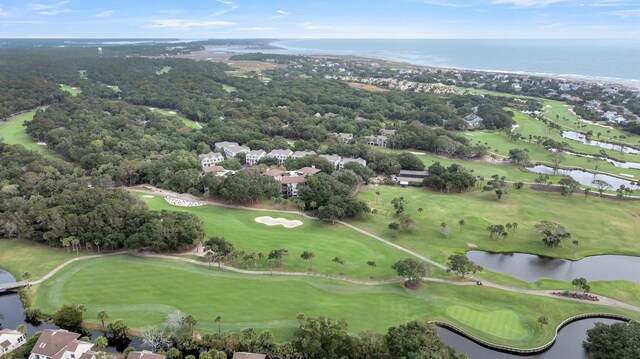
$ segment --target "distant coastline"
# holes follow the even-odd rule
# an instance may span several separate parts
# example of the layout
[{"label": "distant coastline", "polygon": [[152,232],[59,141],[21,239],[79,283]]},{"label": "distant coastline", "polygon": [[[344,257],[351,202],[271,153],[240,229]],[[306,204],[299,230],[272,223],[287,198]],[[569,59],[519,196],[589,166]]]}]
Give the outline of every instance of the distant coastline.
[{"label": "distant coastline", "polygon": [[[499,69],[469,66],[460,66],[440,60],[425,61],[429,56],[418,57],[417,55],[407,56],[400,53],[394,53],[390,51],[374,53],[368,53],[357,50],[333,50],[329,49],[294,46],[290,43],[308,43],[316,41],[328,41],[326,40],[292,40],[278,40],[270,42],[271,49],[265,49],[267,53],[296,55],[317,56],[346,56],[371,59],[395,63],[405,64],[422,67],[439,69],[491,73],[498,73],[527,76],[545,77],[570,81],[621,85],[636,88],[640,88],[640,70],[638,70],[638,78],[630,78],[568,73],[562,73],[551,71],[527,71],[503,69]],[[637,53],[638,59],[637,59],[640,64],[640,41]],[[569,59],[565,61],[573,61]],[[636,64],[636,68],[640,69]]]}]

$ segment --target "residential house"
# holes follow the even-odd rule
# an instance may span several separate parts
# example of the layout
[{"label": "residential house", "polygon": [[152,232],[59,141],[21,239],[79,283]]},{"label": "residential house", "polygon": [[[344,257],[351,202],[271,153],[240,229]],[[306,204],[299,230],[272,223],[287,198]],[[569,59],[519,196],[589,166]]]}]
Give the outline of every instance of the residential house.
[{"label": "residential house", "polygon": [[246,164],[252,166],[257,164],[260,159],[266,156],[266,152],[265,151],[260,149],[261,150],[253,150],[249,151],[246,155]]},{"label": "residential house", "polygon": [[411,183],[420,183],[429,176],[429,171],[421,171],[401,170],[395,179],[401,186],[405,186]]},{"label": "residential house", "polygon": [[6,329],[2,329],[0,332],[0,358],[7,354],[20,347],[26,343],[26,339],[23,333],[19,332],[21,331]]},{"label": "residential house", "polygon": [[129,353],[126,359],[164,359],[167,357],[164,355],[157,354],[149,351],[143,350],[145,351],[133,351]]},{"label": "residential house", "polygon": [[306,156],[312,155],[316,155],[316,152],[314,151],[295,151],[291,156],[291,158],[296,159],[302,158]]},{"label": "residential house", "polygon": [[346,164],[351,163],[357,163],[361,165],[366,167],[366,160],[365,160],[361,158],[344,158],[340,160],[339,165],[339,169],[343,169]]},{"label": "residential house", "polygon": [[236,142],[231,142],[224,141],[220,142],[216,142],[215,145],[215,150],[218,151],[224,151],[225,148],[232,146],[238,146],[238,143]]},{"label": "residential house", "polygon": [[209,166],[204,168],[203,171],[206,175],[206,173],[212,173],[210,172],[216,173],[225,172],[225,171],[224,167],[216,165],[212,166]]},{"label": "residential house", "polygon": [[475,114],[473,114],[466,116],[465,119],[467,123],[470,127],[476,128],[480,126],[484,120],[483,118]]},{"label": "residential house", "polygon": [[365,136],[365,140],[368,145],[370,145],[382,147],[386,147],[387,145],[387,136],[383,135],[375,135],[371,136]]},{"label": "residential house", "polygon": [[210,152],[206,154],[202,154],[198,156],[202,166],[203,170],[211,166],[215,166],[221,162],[225,160],[224,159],[223,155],[217,152]]},{"label": "residential house", "polygon": [[237,154],[250,152],[250,148],[245,146],[233,145],[224,148],[225,155],[229,158],[234,158]]},{"label": "residential house", "polygon": [[614,123],[618,123],[625,122],[626,118],[613,111],[607,111],[601,116],[609,122]]},{"label": "residential house", "polygon": [[278,181],[281,181],[284,171],[283,171],[279,169],[270,169],[270,170],[264,173],[264,175],[271,177]]},{"label": "residential house", "polygon": [[289,149],[283,150],[279,150],[273,149],[268,155],[267,153],[267,157],[271,158],[275,158],[279,160],[279,164],[284,164],[285,160],[292,156],[293,152]]},{"label": "residential house", "polygon": [[351,142],[353,139],[353,134],[351,133],[333,133],[333,134],[337,139],[338,141],[344,143],[342,144],[347,144]]},{"label": "residential house", "polygon": [[95,359],[95,352],[90,350],[94,345],[90,342],[79,341],[80,334],[60,329],[60,330],[45,329],[35,344],[28,359]]},{"label": "residential house", "polygon": [[392,129],[381,129],[380,132],[381,136],[382,135],[388,136],[395,135],[397,131]]},{"label": "residential house", "polygon": [[316,166],[312,166],[310,167],[305,167],[301,168],[297,171],[296,172],[301,175],[304,176],[311,176],[321,172],[321,170],[316,168],[314,167]]},{"label": "residential house", "polygon": [[266,355],[264,354],[259,354],[243,352],[235,352],[232,358],[233,359],[266,359]]},{"label": "residential house", "polygon": [[303,176],[286,176],[281,178],[282,188],[282,193],[289,197],[298,197],[298,184],[306,182],[306,178]]},{"label": "residential house", "polygon": [[320,155],[320,157],[324,158],[331,163],[334,167],[334,168],[338,168],[339,162],[343,159],[339,156],[334,154],[331,155]]}]

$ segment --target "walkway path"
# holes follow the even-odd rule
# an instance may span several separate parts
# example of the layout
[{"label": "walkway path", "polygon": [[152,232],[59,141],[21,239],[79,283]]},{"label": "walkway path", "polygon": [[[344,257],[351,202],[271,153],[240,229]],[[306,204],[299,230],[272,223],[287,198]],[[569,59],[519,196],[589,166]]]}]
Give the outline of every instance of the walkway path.
[{"label": "walkway path", "polygon": [[[517,288],[482,280],[483,286],[499,289],[521,294],[534,295],[573,301],[621,308],[640,312],[640,307],[629,304],[610,298],[602,296],[597,297],[601,300],[594,302],[567,297],[558,296],[551,293],[562,291],[561,289],[553,290],[533,290]],[[151,186],[144,186],[151,189],[129,188],[126,189],[130,191],[157,195],[162,196],[169,196],[183,198],[205,204],[210,205],[234,209],[268,212],[284,213],[300,215],[301,212],[272,209],[264,209],[233,205],[203,200],[192,196],[186,197],[175,192],[155,188]],[[296,272],[249,271],[230,267],[224,268],[238,273],[251,274],[269,274],[301,276],[313,276],[339,280],[366,285],[379,285],[403,281],[399,279],[384,281],[360,281],[353,279],[316,273]],[[446,266],[434,261],[429,258],[348,223],[343,221],[337,221],[335,222],[350,228],[378,241],[397,249],[439,268],[446,270]],[[476,285],[475,280],[482,279],[472,276],[467,276],[475,282],[465,282],[433,278],[425,278],[426,281],[445,283],[455,285]],[[152,254],[143,254],[142,256],[180,260],[203,265],[208,265],[195,260],[171,256],[167,256]],[[306,213],[302,215],[307,218],[317,220],[317,218]]]}]

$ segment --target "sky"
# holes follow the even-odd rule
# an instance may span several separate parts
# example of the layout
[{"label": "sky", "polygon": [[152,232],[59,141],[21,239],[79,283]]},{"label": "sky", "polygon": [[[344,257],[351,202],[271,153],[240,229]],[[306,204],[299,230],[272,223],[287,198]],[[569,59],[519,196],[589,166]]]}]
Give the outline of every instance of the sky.
[{"label": "sky", "polygon": [[359,0],[114,0],[104,1],[86,0],[34,1],[0,0],[0,38],[50,37],[67,38],[177,38],[181,39],[228,38],[640,38],[640,0]]}]

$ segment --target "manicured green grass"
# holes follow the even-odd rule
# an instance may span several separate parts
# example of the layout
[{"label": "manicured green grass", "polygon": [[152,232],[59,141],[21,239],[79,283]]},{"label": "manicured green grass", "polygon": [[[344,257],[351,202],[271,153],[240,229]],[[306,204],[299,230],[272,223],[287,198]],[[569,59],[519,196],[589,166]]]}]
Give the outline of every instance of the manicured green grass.
[{"label": "manicured green grass", "polygon": [[223,90],[229,93],[238,91],[237,90],[236,87],[224,84],[222,84]]},{"label": "manicured green grass", "polygon": [[60,87],[62,90],[67,92],[73,96],[76,96],[82,92],[82,91],[80,88],[76,87],[72,87],[67,85],[61,84]]},{"label": "manicured green grass", "polygon": [[[468,243],[477,245],[479,249],[496,252],[523,252],[557,257],[578,259],[588,255],[607,254],[640,255],[640,243],[636,240],[640,231],[640,223],[637,219],[638,203],[631,201],[618,201],[591,196],[586,199],[580,195],[566,197],[556,193],[537,192],[529,189],[513,190],[498,202],[492,193],[477,191],[460,194],[449,194],[429,191],[421,188],[407,188],[380,186],[373,190],[367,190],[359,193],[358,198],[367,202],[371,207],[380,210],[378,215],[369,215],[365,220],[351,221],[356,226],[390,239],[393,234],[387,227],[390,222],[396,221],[391,201],[395,197],[403,197],[408,200],[407,212],[418,222],[418,228],[410,232],[400,232],[394,242],[423,254],[442,263],[452,254],[469,250]],[[572,246],[569,242],[552,249],[547,248],[537,236],[533,226],[541,220],[550,220],[563,224],[572,233],[572,240],[578,240],[580,244],[572,257]],[[510,233],[506,240],[489,238],[487,226],[491,224],[504,224],[514,222],[519,223],[514,236]],[[447,224],[451,235],[447,238],[439,231],[442,222]],[[465,220],[462,230],[458,224],[459,220]],[[381,192],[377,201],[375,191]],[[420,214],[417,208],[423,208],[424,212]]]},{"label": "manicured green grass", "polygon": [[[62,263],[77,256],[75,253],[67,253],[65,250],[57,249],[30,241],[22,240],[0,239],[0,268],[12,274],[15,278],[19,280],[22,274],[27,271],[32,274],[32,279],[38,279],[46,274]],[[87,255],[82,253],[79,255]]]},{"label": "manicured green grass", "polygon": [[[303,251],[311,251],[317,256],[313,258],[312,267],[314,272],[336,275],[343,271],[348,278],[367,279],[372,273],[366,262],[372,260],[376,261],[375,275],[379,279],[395,278],[396,274],[391,268],[392,264],[401,259],[409,257],[409,255],[341,225],[334,225],[315,220],[305,219],[298,215],[230,209],[212,206],[192,207],[180,207],[169,205],[162,197],[144,198],[142,194],[136,193],[152,210],[166,210],[183,211],[195,214],[203,221],[207,236],[223,236],[239,249],[248,253],[261,252],[266,256],[272,250],[282,248],[289,250],[289,257],[285,260],[286,266],[283,270],[294,271],[306,271],[310,265],[299,257]],[[288,229],[281,226],[271,227],[255,222],[255,218],[261,216],[282,217],[292,220],[299,220],[303,222],[302,226]],[[346,263],[344,267],[331,261],[336,257],[341,257]],[[264,269],[266,264],[263,260],[258,268]]]},{"label": "manicured green grass", "polygon": [[181,121],[188,127],[194,129],[199,130],[197,129],[202,129],[202,126],[198,123],[194,121],[188,119],[184,116],[176,112],[176,111],[164,109],[152,108],[152,112],[153,111],[157,112],[165,116],[178,118]]},{"label": "manicured green grass", "polygon": [[[536,346],[547,342],[552,336],[557,324],[569,316],[581,313],[594,312],[624,313],[638,319],[640,315],[617,309],[544,297],[523,295],[481,286],[455,286],[438,283],[426,283],[420,291],[409,291],[399,284],[370,287],[316,278],[240,275],[213,268],[169,261],[118,256],[74,263],[44,283],[35,287],[35,306],[50,314],[65,303],[83,303],[87,308],[85,315],[87,322],[97,324],[96,313],[102,310],[108,311],[111,320],[122,319],[132,328],[161,323],[168,313],[178,310],[194,315],[198,320],[197,332],[217,332],[217,326],[212,319],[217,315],[223,316],[222,331],[235,331],[249,327],[259,330],[269,329],[280,339],[289,338],[298,325],[295,319],[297,313],[303,313],[308,317],[323,315],[346,320],[352,333],[368,330],[383,332],[390,326],[416,319],[441,320],[449,322],[483,339],[496,343],[522,347]],[[540,314],[546,315],[551,323],[541,331],[536,320]]]},{"label": "manicured green grass", "polygon": [[160,75],[168,73],[172,68],[171,66],[164,66],[163,68],[157,71],[156,72],[157,75]]},{"label": "manicured green grass", "polygon": [[37,111],[33,110],[10,118],[5,122],[0,122],[0,136],[4,139],[5,143],[22,145],[29,150],[37,152],[50,159],[58,159],[57,155],[52,151],[48,149],[45,145],[38,145],[34,139],[29,136],[26,132],[25,122],[32,120],[36,112]]}]

